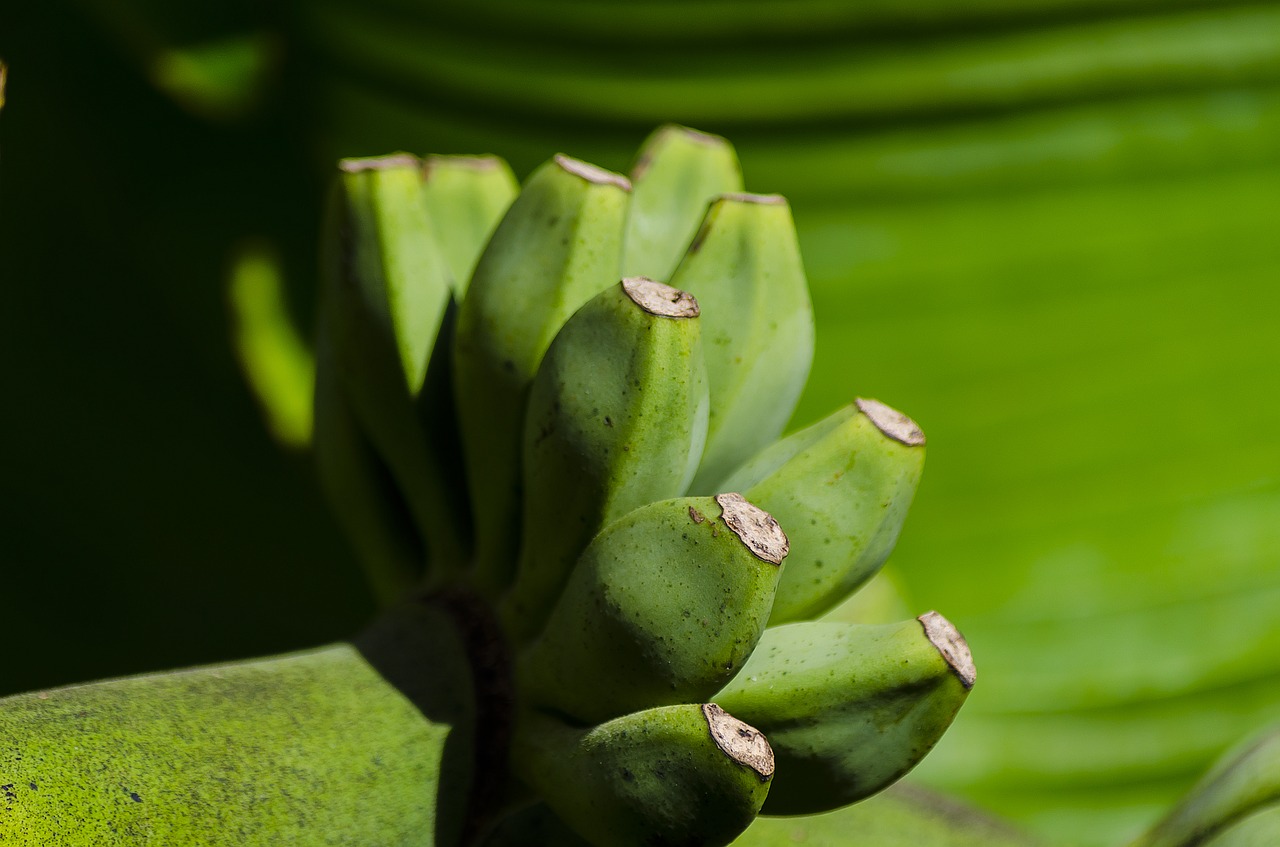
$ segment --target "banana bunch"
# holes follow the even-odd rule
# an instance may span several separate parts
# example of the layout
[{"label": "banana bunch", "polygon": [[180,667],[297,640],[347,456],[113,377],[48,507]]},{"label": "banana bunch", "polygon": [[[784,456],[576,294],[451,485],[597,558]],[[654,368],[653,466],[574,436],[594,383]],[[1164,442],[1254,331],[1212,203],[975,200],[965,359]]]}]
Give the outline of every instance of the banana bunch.
[{"label": "banana bunch", "polygon": [[484,670],[508,695],[497,713],[510,780],[490,819],[537,798],[579,836],[596,845],[729,844],[761,813],[801,814],[834,809],[875,793],[912,768],[946,730],[975,680],[972,657],[957,629],[935,612],[886,627],[820,619],[878,572],[894,545],[922,471],[925,438],[912,419],[875,400],[861,399],[782,439],[807,375],[814,346],[812,311],[789,205],[781,196],[746,193],[734,149],[722,138],[669,125],[646,141],[628,178],[560,154],[537,169],[518,190],[508,167],[493,158],[391,156],[341,162],[329,212],[317,363],[314,446],[325,490],[365,566],[388,602],[410,591],[468,597],[474,614],[490,615],[503,658]]}]

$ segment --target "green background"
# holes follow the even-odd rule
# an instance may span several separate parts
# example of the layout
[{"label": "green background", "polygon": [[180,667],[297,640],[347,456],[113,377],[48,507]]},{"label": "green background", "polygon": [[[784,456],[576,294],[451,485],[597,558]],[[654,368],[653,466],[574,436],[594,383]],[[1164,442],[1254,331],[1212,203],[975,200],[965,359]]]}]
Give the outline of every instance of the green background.
[{"label": "green background", "polygon": [[266,237],[279,249],[300,323],[310,322],[316,224],[328,164],[337,155],[389,152],[499,152],[523,175],[557,150],[621,169],[650,128],[668,119],[728,135],[738,146],[751,190],[786,192],[795,208],[818,316],[818,359],[796,423],[808,422],[856,395],[877,397],[913,415],[930,436],[926,476],[889,571],[912,614],[937,607],[966,631],[981,671],[968,707],[916,777],[968,797],[1062,843],[1117,844],[1156,817],[1221,749],[1280,714],[1280,51],[1280,4],[1079,0],[841,3],[817,0],[678,3],[444,2],[429,14],[413,2],[181,5],[49,2],[0,9],[0,57],[11,66],[0,128],[0,355],[6,375],[0,446],[0,613],[6,643],[0,694],[94,677],[279,651],[341,638],[365,621],[373,605],[313,486],[307,462],[272,445],[238,372],[228,340],[225,274],[235,244]]}]

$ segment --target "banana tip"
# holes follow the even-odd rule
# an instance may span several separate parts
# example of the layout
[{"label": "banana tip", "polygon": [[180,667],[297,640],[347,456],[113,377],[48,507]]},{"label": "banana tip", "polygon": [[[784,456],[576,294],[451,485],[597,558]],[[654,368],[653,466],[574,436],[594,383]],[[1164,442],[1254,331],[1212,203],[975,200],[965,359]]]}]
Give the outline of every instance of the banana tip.
[{"label": "banana tip", "polygon": [[426,157],[423,163],[423,172],[429,175],[432,170],[450,167],[479,172],[485,172],[499,169],[501,161],[498,157],[489,155],[447,155],[433,154]]},{"label": "banana tip", "polygon": [[752,504],[739,493],[723,493],[715,496],[715,501],[721,508],[723,521],[729,528],[756,557],[779,566],[789,552],[789,540],[776,520],[767,512]]},{"label": "banana tip", "polygon": [[719,200],[758,205],[787,205],[787,200],[782,194],[760,194],[744,192],[731,192],[720,195]]},{"label": "banana tip", "polygon": [[918,617],[928,639],[935,646],[966,689],[972,688],[976,679],[976,669],[968,643],[953,624],[936,611],[930,611]]},{"label": "banana tip", "polygon": [[341,171],[351,174],[373,171],[392,170],[400,168],[419,169],[422,165],[419,159],[411,154],[403,153],[397,153],[388,156],[360,158],[349,158],[340,160],[339,167]]},{"label": "banana tip", "polygon": [[908,446],[920,446],[925,444],[925,435],[918,425],[908,416],[877,400],[864,398],[856,398],[855,405],[886,436]]},{"label": "banana tip", "polygon": [[556,154],[555,159],[556,164],[565,171],[590,182],[601,185],[613,185],[629,192],[632,186],[629,180],[623,176],[578,159],[562,154]]},{"label": "banana tip", "polygon": [[775,769],[775,761],[772,749],[763,733],[729,714],[714,703],[702,705],[702,710],[712,738],[719,749],[737,763],[754,771],[762,783],[771,779]]},{"label": "banana tip", "polygon": [[698,317],[700,313],[698,302],[692,294],[646,277],[629,277],[622,280],[621,285],[627,296],[638,306],[645,311],[656,316],[677,319]]}]

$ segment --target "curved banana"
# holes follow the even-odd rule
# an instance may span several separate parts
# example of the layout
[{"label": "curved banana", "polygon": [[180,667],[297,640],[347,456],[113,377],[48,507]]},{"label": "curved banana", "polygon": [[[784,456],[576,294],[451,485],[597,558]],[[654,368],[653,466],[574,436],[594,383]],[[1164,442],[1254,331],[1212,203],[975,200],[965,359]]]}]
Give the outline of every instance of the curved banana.
[{"label": "curved banana", "polygon": [[806,814],[831,810],[878,792],[917,764],[949,726],[976,679],[970,650],[960,633],[941,615],[931,612],[909,621],[879,627],[812,622],[769,628],[742,670],[713,701],[762,730],[770,739],[777,758],[780,782],[773,790],[763,812],[770,814]]},{"label": "curved banana", "polygon": [[628,278],[595,296],[566,323],[546,353],[532,387],[525,425],[523,457],[523,540],[516,581],[504,599],[504,610],[520,640],[534,635],[543,625],[578,556],[600,528],[645,504],[682,495],[697,468],[706,436],[708,397],[700,344],[697,301],[689,294],[646,278]]},{"label": "curved banana", "polygon": [[448,477],[447,450],[438,449],[433,433],[445,416],[448,398],[439,396],[438,380],[428,380],[428,367],[451,305],[449,275],[427,219],[418,160],[404,153],[380,158],[342,160],[330,207],[323,269],[334,364],[357,420],[398,484],[423,537],[434,569],[440,577],[457,570],[462,564],[467,523],[465,508]]},{"label": "curved banana", "polygon": [[1233,843],[1248,844],[1245,838],[1259,833],[1280,832],[1272,811],[1280,802],[1280,727],[1273,727],[1268,731],[1247,740],[1225,754],[1176,806],[1156,826],[1132,843],[1131,847],[1193,847],[1207,842],[1216,846],[1220,841],[1207,839],[1221,833],[1225,844],[1233,844],[1225,835],[1240,827],[1246,832],[1235,834]]},{"label": "curved banana", "polygon": [[639,508],[602,530],[581,555],[542,633],[518,658],[517,676],[529,702],[585,722],[598,722],[642,708],[703,700],[724,685],[747,659],[763,631],[787,545],[786,536],[773,518],[736,494],[722,494],[712,498],[678,498]]},{"label": "curved banana", "polygon": [[506,162],[497,156],[432,155],[425,158],[423,168],[423,195],[432,229],[451,276],[455,295],[459,300],[463,297],[479,257],[496,227],[518,193],[518,183]]},{"label": "curved banana", "polygon": [[732,470],[778,437],[792,413],[807,377],[813,354],[814,334],[812,310],[789,206],[780,195],[726,195],[711,203],[702,225],[672,277],[671,284],[695,295],[702,306],[704,349],[712,406],[706,449],[690,493],[701,494],[727,489],[720,484]]},{"label": "curved banana", "polygon": [[794,549],[782,578],[770,618],[770,625],[814,618],[839,604],[878,571],[893,549],[921,475],[925,454],[925,435],[912,420],[878,401],[860,398],[821,421],[770,446],[736,472],[724,483],[727,488],[741,491],[787,526]]},{"label": "curved banana", "polygon": [[622,272],[624,276],[647,276],[662,280],[669,279],[702,221],[709,203],[718,195],[743,190],[741,169],[732,145],[724,138],[676,125],[666,125],[655,131],[643,144],[630,174],[633,188],[623,245]]},{"label": "curved banana", "polygon": [[767,739],[759,732],[713,704],[684,704],[631,713],[594,727],[575,728],[543,714],[526,714],[517,726],[512,753],[513,770],[520,779],[539,792],[547,803],[568,826],[597,847],[652,847],[656,845],[726,845],[751,824],[768,794],[775,763]]},{"label": "curved banana", "polygon": [[567,318],[590,298],[619,279],[621,240],[630,188],[626,178],[565,156],[557,156],[532,175],[483,251],[460,309],[454,348],[454,384],[458,418],[476,529],[475,582],[480,591],[493,596],[506,587],[515,570],[520,512],[520,453],[527,392],[545,351]]},{"label": "curved banana", "polygon": [[361,430],[335,371],[328,322],[332,317],[331,309],[322,306],[316,349],[318,367],[314,393],[314,423],[312,443],[320,485],[336,519],[351,544],[381,605],[390,605],[402,597],[421,576],[426,562],[421,540],[391,475]]},{"label": "curved banana", "polygon": [[1280,805],[1272,805],[1238,821],[1202,843],[1204,847],[1273,847],[1280,842]]}]

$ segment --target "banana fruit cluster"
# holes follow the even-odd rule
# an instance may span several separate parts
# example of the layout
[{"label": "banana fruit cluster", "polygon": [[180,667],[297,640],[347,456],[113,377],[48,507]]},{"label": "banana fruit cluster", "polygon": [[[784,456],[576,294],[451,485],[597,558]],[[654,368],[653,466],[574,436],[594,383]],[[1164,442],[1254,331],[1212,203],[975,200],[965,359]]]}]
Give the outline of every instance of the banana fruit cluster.
[{"label": "banana fruit cluster", "polygon": [[388,602],[411,589],[465,591],[487,604],[510,649],[514,697],[509,754],[512,803],[536,795],[577,835],[596,845],[728,844],[760,813],[803,814],[833,809],[877,792],[911,768],[944,733],[975,680],[965,639],[937,612],[885,627],[821,619],[875,574],[891,552],[920,477],[926,442],[915,422],[877,400],[861,399],[782,439],[806,378],[815,344],[812,311],[789,205],[781,196],[745,193],[736,154],[723,138],[675,126],[659,129],[644,145],[628,177],[561,155],[541,166],[520,186],[496,158],[390,156],[341,162],[329,209],[318,353],[314,446],[325,490],[365,566]]}]

